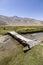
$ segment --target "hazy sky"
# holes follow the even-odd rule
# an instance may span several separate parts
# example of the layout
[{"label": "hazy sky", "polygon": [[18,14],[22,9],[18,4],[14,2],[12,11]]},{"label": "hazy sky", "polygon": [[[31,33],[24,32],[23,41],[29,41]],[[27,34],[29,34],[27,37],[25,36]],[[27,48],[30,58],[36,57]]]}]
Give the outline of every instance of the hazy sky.
[{"label": "hazy sky", "polygon": [[43,20],[43,0],[0,0],[0,15],[10,16],[14,16],[25,17],[38,19]]}]

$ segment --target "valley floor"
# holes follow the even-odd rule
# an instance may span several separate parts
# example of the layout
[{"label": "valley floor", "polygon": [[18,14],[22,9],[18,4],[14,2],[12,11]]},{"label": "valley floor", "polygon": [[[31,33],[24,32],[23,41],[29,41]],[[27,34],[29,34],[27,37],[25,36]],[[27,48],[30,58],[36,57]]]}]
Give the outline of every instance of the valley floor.
[{"label": "valley floor", "polygon": [[21,34],[23,33],[24,34],[30,33],[43,32],[43,26],[0,26],[0,34],[4,34],[8,31],[15,31]]},{"label": "valley floor", "polygon": [[[12,39],[12,37],[9,36],[9,35],[6,35],[6,36],[3,35],[3,37],[0,36],[2,38],[0,39],[0,65],[43,65],[43,41],[39,44],[31,48],[33,48],[25,53],[23,52],[23,46],[18,42],[15,39]],[[26,33],[32,33],[32,32],[42,32],[43,31],[43,26],[38,26],[36,27],[36,26],[32,27],[31,26],[30,27],[28,26],[28,27],[24,27],[24,26],[23,27],[19,26],[19,27],[13,27],[13,26],[11,27],[9,26],[8,27],[5,27],[5,26],[3,27],[3,26],[0,26],[0,35],[5,34],[7,31],[15,31],[21,34],[21,33],[25,33],[26,34]],[[5,39],[7,39],[5,40]],[[8,40],[6,41],[6,40]]]}]

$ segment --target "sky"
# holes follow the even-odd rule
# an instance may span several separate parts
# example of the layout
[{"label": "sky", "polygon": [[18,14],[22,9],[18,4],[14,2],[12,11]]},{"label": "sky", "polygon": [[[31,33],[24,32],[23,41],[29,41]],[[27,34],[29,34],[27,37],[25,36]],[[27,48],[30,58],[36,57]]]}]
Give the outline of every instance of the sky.
[{"label": "sky", "polygon": [[41,20],[43,20],[43,0],[0,0],[0,15],[9,16],[16,16],[20,17],[31,18]]}]

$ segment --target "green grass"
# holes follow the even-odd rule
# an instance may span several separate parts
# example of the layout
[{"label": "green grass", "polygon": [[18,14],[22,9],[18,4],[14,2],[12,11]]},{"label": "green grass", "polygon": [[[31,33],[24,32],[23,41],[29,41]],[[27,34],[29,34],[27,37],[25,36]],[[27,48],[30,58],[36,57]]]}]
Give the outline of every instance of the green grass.
[{"label": "green grass", "polygon": [[[22,51],[23,46],[18,42],[17,41],[12,39],[10,43],[11,44],[9,44],[6,46],[2,46],[0,49],[0,65],[7,65],[12,59],[13,57],[14,59],[18,56],[16,55],[19,55]],[[14,41],[14,42],[13,43],[13,41]]]},{"label": "green grass", "polygon": [[[43,42],[38,45],[37,45],[27,52],[25,54],[22,49],[23,49],[23,46],[15,40],[14,41],[14,45],[12,44],[11,47],[9,45],[7,49],[9,50],[6,50],[6,48],[2,48],[2,51],[0,51],[0,65],[43,65]],[[3,34],[7,32],[8,31],[15,31],[19,33],[29,33],[36,32],[43,31],[43,26],[21,26],[17,27],[16,25],[16,27],[12,26],[0,26],[0,34]],[[11,48],[14,48],[12,47],[15,46],[15,42],[17,47],[12,50]],[[12,45],[13,45],[13,46],[12,46]]]},{"label": "green grass", "polygon": [[3,34],[7,32],[8,31],[15,31],[19,33],[32,33],[39,32],[43,32],[43,26],[0,26],[0,34]]},{"label": "green grass", "polygon": [[[2,57],[4,57],[0,62],[0,65],[43,65],[43,43],[41,43],[33,47],[31,50],[28,51],[25,54],[22,49],[23,47],[17,41],[14,41],[17,42],[16,44],[17,44],[18,50],[15,49],[11,51],[9,51],[10,52],[8,56],[6,56],[6,53],[8,53],[8,51],[5,53],[5,51],[3,51],[5,55],[5,57],[2,55]],[[16,51],[15,50],[16,50]],[[3,54],[3,53],[2,54]],[[1,58],[0,58],[1,59]]]},{"label": "green grass", "polygon": [[[29,51],[25,53],[22,51],[15,57],[12,58],[10,62],[9,61],[7,65],[43,65],[43,46],[39,44],[40,45],[38,45],[34,47]],[[43,44],[42,42],[41,44]]]}]

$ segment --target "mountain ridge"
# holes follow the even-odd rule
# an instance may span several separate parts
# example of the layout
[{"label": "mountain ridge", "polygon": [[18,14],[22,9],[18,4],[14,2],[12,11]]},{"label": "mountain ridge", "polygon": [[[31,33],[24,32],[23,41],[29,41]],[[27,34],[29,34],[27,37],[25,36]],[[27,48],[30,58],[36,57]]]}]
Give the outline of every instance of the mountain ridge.
[{"label": "mountain ridge", "polygon": [[38,20],[30,18],[24,18],[16,16],[9,17],[7,16],[0,15],[0,26],[43,26],[43,21]]}]

